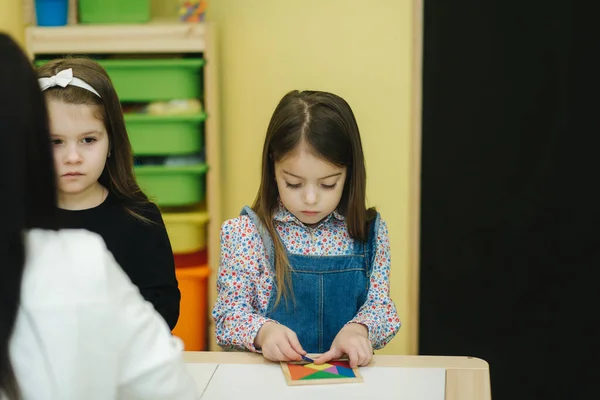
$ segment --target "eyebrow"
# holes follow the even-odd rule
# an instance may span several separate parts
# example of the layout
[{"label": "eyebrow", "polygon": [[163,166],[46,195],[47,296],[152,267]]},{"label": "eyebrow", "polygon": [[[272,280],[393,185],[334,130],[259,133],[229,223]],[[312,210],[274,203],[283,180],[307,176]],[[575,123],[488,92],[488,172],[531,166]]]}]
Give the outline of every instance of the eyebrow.
[{"label": "eyebrow", "polygon": [[[318,180],[322,180],[333,177],[338,176],[342,174],[342,172],[338,172],[318,179]],[[304,179],[303,177],[293,174],[287,171],[283,170],[283,173],[289,175],[298,179]]]},{"label": "eyebrow", "polygon": [[[104,133],[104,132],[96,130],[90,130],[92,131],[87,131],[79,134],[76,136],[81,137],[86,136],[94,134],[100,135]],[[56,134],[51,134],[51,136],[60,137],[64,136],[66,135]]]}]

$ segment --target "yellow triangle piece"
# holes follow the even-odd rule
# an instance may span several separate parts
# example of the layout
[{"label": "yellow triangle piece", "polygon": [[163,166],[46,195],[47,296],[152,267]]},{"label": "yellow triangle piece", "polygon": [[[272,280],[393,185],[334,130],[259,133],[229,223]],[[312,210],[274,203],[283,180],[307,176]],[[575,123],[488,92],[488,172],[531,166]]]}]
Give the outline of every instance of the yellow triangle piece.
[{"label": "yellow triangle piece", "polygon": [[327,369],[332,367],[333,365],[327,363],[319,365],[313,364],[315,363],[309,363],[311,364],[307,364],[303,367],[309,368],[320,371],[323,370]]}]

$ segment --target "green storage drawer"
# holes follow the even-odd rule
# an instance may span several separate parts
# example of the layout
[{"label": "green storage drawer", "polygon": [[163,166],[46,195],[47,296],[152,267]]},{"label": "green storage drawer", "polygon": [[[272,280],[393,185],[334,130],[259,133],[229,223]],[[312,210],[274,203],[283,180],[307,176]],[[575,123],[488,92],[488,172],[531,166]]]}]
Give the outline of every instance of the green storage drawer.
[{"label": "green storage drawer", "polygon": [[205,113],[189,115],[171,115],[125,114],[125,120],[130,141],[132,145],[134,154],[138,156],[167,155],[181,155],[201,152],[203,145],[202,122],[207,118]]},{"label": "green storage drawer", "polygon": [[151,7],[150,0],[79,0],[78,14],[80,23],[84,24],[88,23],[93,24],[130,23],[146,23],[150,21],[150,11]]},{"label": "green storage drawer", "polygon": [[204,64],[204,59],[157,59],[131,60],[109,59],[111,60],[97,60],[106,70],[114,85],[121,102],[146,102],[179,99],[202,98],[202,86],[201,71]]},{"label": "green storage drawer", "polygon": [[135,171],[137,182],[146,195],[159,206],[182,206],[202,202],[205,197],[205,174],[208,168],[206,164],[196,164],[198,165],[175,166],[149,165],[136,166]]}]

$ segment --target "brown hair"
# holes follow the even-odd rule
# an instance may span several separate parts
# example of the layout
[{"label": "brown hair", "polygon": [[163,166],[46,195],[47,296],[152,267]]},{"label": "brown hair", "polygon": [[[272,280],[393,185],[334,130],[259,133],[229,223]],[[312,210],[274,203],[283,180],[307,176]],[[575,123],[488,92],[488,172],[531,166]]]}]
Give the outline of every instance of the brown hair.
[{"label": "brown hair", "polygon": [[306,143],[316,155],[337,166],[348,168],[343,191],[337,211],[345,217],[350,236],[355,240],[366,241],[369,222],[377,215],[374,208],[366,209],[366,170],[360,134],[353,112],[347,102],[335,94],[317,91],[291,91],[283,97],[274,111],[267,130],[262,157],[262,173],[260,186],[252,208],[265,226],[273,240],[275,251],[275,270],[278,289],[276,305],[282,297],[287,300],[292,293],[290,266],[283,245],[274,227],[273,218],[278,206],[279,193],[275,179],[275,163],[284,159],[286,155],[302,142]]},{"label": "brown hair", "polygon": [[22,399],[22,395],[10,357],[10,341],[14,331],[21,306],[21,289],[26,260],[26,240],[25,231],[33,228],[52,229],[57,228],[54,166],[52,160],[47,114],[44,101],[31,64],[19,46],[8,36],[0,32],[0,53],[2,57],[0,64],[0,92],[12,97],[0,107],[0,136],[2,143],[0,150],[0,170],[11,172],[5,174],[0,181],[0,219],[2,223],[0,227],[0,398],[13,400]]},{"label": "brown hair", "polygon": [[50,61],[37,69],[38,78],[54,76],[61,71],[69,68],[73,69],[73,76],[82,80],[91,86],[99,93],[101,97],[85,89],[71,85],[64,87],[56,86],[43,91],[47,99],[53,99],[69,104],[81,104],[98,106],[101,111],[99,118],[103,121],[108,134],[110,156],[107,160],[103,171],[98,181],[111,192],[119,200],[130,214],[143,221],[148,222],[150,221],[137,212],[150,202],[148,198],[139,187],[135,179],[133,164],[133,153],[127,132],[120,102],[112,83],[104,68],[92,59],[81,57],[73,57]]}]

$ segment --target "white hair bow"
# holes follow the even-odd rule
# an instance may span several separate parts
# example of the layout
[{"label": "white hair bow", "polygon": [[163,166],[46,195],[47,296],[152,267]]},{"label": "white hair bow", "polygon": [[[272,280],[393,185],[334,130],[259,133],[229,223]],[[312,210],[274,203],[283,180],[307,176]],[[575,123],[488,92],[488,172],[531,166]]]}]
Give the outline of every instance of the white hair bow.
[{"label": "white hair bow", "polygon": [[73,76],[72,68],[68,68],[59,72],[55,75],[50,77],[40,78],[38,80],[41,90],[44,91],[48,89],[56,86],[65,87],[69,85],[76,86],[87,90],[93,93],[99,97],[101,97],[99,93],[90,85],[84,81],[78,78]]}]

